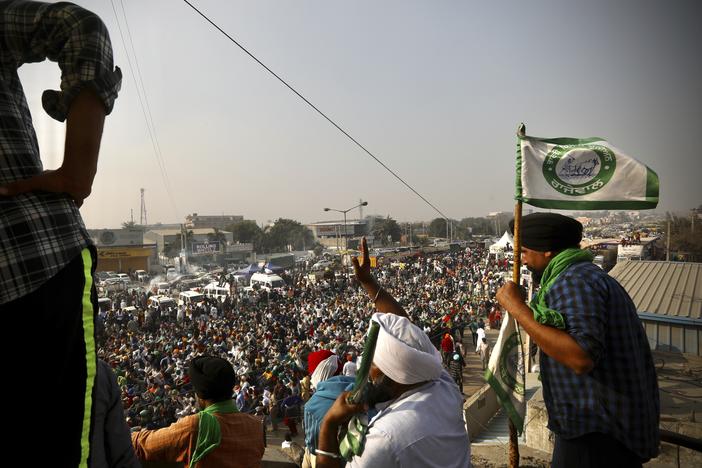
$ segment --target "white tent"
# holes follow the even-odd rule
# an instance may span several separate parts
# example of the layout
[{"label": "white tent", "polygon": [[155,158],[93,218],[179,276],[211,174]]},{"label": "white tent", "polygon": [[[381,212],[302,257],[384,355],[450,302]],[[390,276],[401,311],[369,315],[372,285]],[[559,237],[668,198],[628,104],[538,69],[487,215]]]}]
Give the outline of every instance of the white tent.
[{"label": "white tent", "polygon": [[510,251],[514,245],[514,241],[513,236],[508,232],[510,231],[506,231],[503,235],[500,240],[490,246],[489,250],[491,254],[495,254],[506,251],[509,245]]}]

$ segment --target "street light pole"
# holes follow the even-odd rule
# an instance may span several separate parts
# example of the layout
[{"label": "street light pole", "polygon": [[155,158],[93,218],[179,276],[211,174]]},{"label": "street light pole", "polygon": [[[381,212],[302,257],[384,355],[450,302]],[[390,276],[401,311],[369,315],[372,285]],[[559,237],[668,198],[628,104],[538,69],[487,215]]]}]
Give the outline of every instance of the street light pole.
[{"label": "street light pole", "polygon": [[333,211],[341,213],[344,215],[344,246],[346,251],[348,250],[347,227],[347,213],[353,209],[368,205],[368,201],[365,201],[346,210],[342,210],[330,208],[324,208],[324,211]]},{"label": "street light pole", "polygon": [[349,253],[348,252],[348,246],[347,227],[347,221],[346,223],[348,210],[343,212],[344,216],[344,242],[345,252]]}]

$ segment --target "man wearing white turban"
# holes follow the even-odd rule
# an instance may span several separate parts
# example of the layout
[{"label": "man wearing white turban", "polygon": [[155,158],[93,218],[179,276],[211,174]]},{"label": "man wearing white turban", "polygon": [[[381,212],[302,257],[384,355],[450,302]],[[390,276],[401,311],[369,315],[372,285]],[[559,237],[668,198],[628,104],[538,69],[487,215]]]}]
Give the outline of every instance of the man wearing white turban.
[{"label": "man wearing white turban", "polygon": [[362,243],[362,262],[353,259],[356,276],[379,310],[387,313],[375,313],[372,318],[380,327],[369,375],[370,390],[367,403],[355,405],[346,402],[348,392],[342,393],[324,417],[321,427],[317,452],[317,467],[339,467],[341,461],[337,436],[339,427],[344,425],[354,415],[373,405],[378,412],[369,420],[362,451],[351,458],[346,465],[350,468],[365,467],[470,467],[470,444],[462,414],[462,397],[455,383],[443,368],[439,352],[432,344],[425,332],[410,322],[404,310],[391,295],[382,289],[371,275],[366,239]]}]

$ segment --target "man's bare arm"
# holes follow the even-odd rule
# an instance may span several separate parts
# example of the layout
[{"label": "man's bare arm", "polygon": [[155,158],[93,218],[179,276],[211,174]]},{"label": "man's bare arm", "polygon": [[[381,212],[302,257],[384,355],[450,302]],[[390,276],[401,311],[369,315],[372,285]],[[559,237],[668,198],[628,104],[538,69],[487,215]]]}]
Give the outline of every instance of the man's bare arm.
[{"label": "man's bare arm", "polygon": [[97,164],[106,111],[102,101],[91,88],[84,88],[75,98],[72,103],[68,114],[64,155],[64,159],[60,168],[52,171],[46,171],[41,174],[31,178],[17,181],[0,188],[0,195],[10,196],[33,191],[44,191],[69,194],[79,207],[85,198],[91,193],[92,185],[97,169]]},{"label": "man's bare arm", "polygon": [[386,291],[377,282],[370,272],[370,258],[366,238],[364,237],[361,243],[361,260],[355,257],[352,259],[355,275],[358,280],[370,298],[374,300],[375,306],[378,311],[397,315],[407,317],[407,314],[400,304]]},{"label": "man's bare arm", "polygon": [[497,294],[497,300],[522,327],[540,348],[544,352],[553,359],[569,368],[579,375],[587,373],[594,367],[594,362],[585,350],[576,342],[574,338],[564,331],[556,328],[538,323],[534,318],[531,310],[524,301],[521,293],[517,285],[510,281],[500,288]]}]

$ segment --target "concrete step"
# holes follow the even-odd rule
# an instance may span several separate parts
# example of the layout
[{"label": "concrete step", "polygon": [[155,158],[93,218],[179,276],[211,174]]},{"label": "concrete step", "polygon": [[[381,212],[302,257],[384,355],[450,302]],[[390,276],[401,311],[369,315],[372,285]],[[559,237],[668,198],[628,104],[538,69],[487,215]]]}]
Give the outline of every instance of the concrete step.
[{"label": "concrete step", "polygon": [[506,414],[501,408],[497,413],[488,423],[487,427],[476,437],[470,443],[477,445],[509,444],[509,432],[508,419]]},{"label": "concrete step", "polygon": [[[509,444],[509,419],[501,407],[498,412],[488,422],[485,428],[476,437],[471,440],[472,444],[482,445]],[[527,374],[527,378],[525,396],[526,402],[530,399],[540,386],[538,379],[538,375],[534,374]],[[524,434],[519,439],[520,444],[526,442]]]}]

